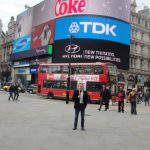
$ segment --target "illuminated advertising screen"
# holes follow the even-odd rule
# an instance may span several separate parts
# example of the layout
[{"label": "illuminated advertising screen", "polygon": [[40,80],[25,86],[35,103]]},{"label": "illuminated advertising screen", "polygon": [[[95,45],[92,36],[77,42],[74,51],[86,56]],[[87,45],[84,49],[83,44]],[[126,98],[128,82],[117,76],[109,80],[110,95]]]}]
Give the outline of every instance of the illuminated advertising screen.
[{"label": "illuminated advertising screen", "polygon": [[53,20],[48,22],[47,22],[40,25],[32,28],[31,39],[31,48],[36,48],[41,47],[46,45],[51,44],[54,42],[54,22]]},{"label": "illuminated advertising screen", "polygon": [[15,39],[17,39],[21,37],[25,36],[29,34],[31,34],[32,24],[33,10],[33,8],[31,8],[27,10],[17,16],[16,25],[15,35]]},{"label": "illuminated advertising screen", "polygon": [[67,40],[69,39],[55,41],[55,47],[54,45],[53,55],[52,59],[53,63],[68,63],[69,61],[73,63],[80,63],[85,62],[83,63],[90,62],[110,62],[114,64],[120,69],[128,69],[129,67],[129,46],[124,44],[118,43],[113,42],[104,40],[88,39],[79,39],[73,38],[70,47],[70,40]]},{"label": "illuminated advertising screen", "polygon": [[14,40],[13,47],[13,53],[16,53],[28,50],[30,49],[30,47],[31,35],[29,35],[31,34],[27,35],[21,38]]},{"label": "illuminated advertising screen", "polygon": [[11,54],[11,60],[14,60],[12,61],[17,60],[29,58],[41,56],[45,55],[49,55],[48,48],[48,44],[47,46],[39,47],[40,48],[31,49],[27,51],[23,51],[19,53],[15,53]]},{"label": "illuminated advertising screen", "polygon": [[[72,15],[84,14],[89,15],[98,15],[111,17],[122,20],[128,22],[130,22],[130,5],[131,1],[129,0],[54,0],[53,2],[55,2],[54,9],[54,17],[62,17]],[[52,6],[53,6],[52,1],[53,0],[47,0],[45,1],[49,1],[49,5],[51,2]]]},{"label": "illuminated advertising screen", "polygon": [[[105,17],[91,16],[73,16],[75,17],[70,17],[60,18],[56,20],[55,33],[55,40],[57,40],[68,39],[68,35],[70,35],[70,34],[78,38],[95,39],[112,41],[117,42],[128,45],[130,45],[130,26],[129,24],[122,21],[117,20]],[[63,26],[63,30],[62,28]]]},{"label": "illuminated advertising screen", "polygon": [[84,15],[97,15],[106,16],[118,19],[126,22],[130,22],[130,5],[131,1],[129,0],[45,0],[43,1],[35,6],[34,5],[33,12],[33,23],[32,25],[33,27],[41,24],[50,20],[51,20],[62,17],[68,16]]}]

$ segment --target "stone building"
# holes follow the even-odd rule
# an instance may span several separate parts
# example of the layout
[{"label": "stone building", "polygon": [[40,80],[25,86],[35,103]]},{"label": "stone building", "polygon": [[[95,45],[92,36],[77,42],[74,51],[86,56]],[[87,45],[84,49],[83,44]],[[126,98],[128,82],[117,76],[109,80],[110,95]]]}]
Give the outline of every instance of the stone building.
[{"label": "stone building", "polygon": [[125,90],[130,90],[134,87],[136,87],[138,91],[142,90],[150,86],[150,10],[148,7],[144,7],[144,9],[137,12],[137,7],[136,0],[132,0],[131,7],[131,37],[130,56],[130,67],[129,71],[119,70],[118,78],[120,87],[121,86],[125,86]]},{"label": "stone building", "polygon": [[[148,7],[144,7],[144,9],[137,12],[137,7],[136,0],[132,0],[131,3],[131,38],[130,59],[130,68],[127,72],[127,70],[119,70],[118,75],[118,86],[123,86],[125,90],[126,91],[130,90],[134,87],[135,87],[139,90],[144,90],[144,88],[150,87],[150,10]],[[12,50],[13,43],[15,30],[15,22],[13,17],[12,16],[8,25],[8,30],[5,35],[4,43],[0,45],[0,50],[1,64],[1,68],[5,68],[7,69],[2,69],[2,73],[6,81],[6,76],[4,75],[8,75],[7,80],[10,79],[11,68],[10,54]],[[35,58],[32,58],[30,61],[34,63]],[[51,63],[51,56],[49,56],[48,60],[49,59]],[[15,64],[19,62],[13,62]],[[2,67],[5,65],[7,67]],[[44,60],[41,61],[45,61],[45,57]],[[12,75],[13,77],[13,72]]]},{"label": "stone building", "polygon": [[13,47],[13,43],[15,30],[15,21],[13,16],[12,18],[11,16],[10,21],[8,24],[8,32],[7,30],[5,34],[3,34],[3,38],[0,40],[2,40],[0,44],[0,50],[1,64],[0,69],[1,67],[0,71],[1,69],[1,78],[2,82],[7,82],[11,80],[12,64],[10,60],[10,55],[12,51]]}]

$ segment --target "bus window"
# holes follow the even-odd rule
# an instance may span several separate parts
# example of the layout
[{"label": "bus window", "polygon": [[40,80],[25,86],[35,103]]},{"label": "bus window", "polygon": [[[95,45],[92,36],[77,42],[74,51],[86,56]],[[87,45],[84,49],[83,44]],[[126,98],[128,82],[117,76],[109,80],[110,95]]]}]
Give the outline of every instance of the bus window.
[{"label": "bus window", "polygon": [[67,87],[67,82],[65,81],[61,81],[61,89],[66,89]]},{"label": "bus window", "polygon": [[57,66],[49,66],[49,73],[57,73]]},{"label": "bus window", "polygon": [[53,81],[47,81],[47,88],[53,88]]},{"label": "bus window", "polygon": [[48,66],[41,66],[40,69],[40,73],[48,73]]},{"label": "bus window", "polygon": [[77,81],[71,81],[70,90],[76,90],[77,88]]},{"label": "bus window", "polygon": [[91,66],[85,66],[84,69],[84,73],[87,74],[93,74],[93,67]]},{"label": "bus window", "polygon": [[46,88],[47,86],[47,80],[44,80],[43,83],[43,87]]},{"label": "bus window", "polygon": [[62,66],[58,66],[57,71],[57,73],[62,73]]},{"label": "bus window", "polygon": [[68,66],[63,66],[63,73],[68,73],[69,71],[69,70]]},{"label": "bus window", "polygon": [[74,68],[74,73],[77,74],[82,74],[82,67],[76,66]]},{"label": "bus window", "polygon": [[98,82],[87,82],[87,83],[86,87],[87,91],[100,92],[102,89],[102,85]]},{"label": "bus window", "polygon": [[106,71],[110,74],[108,75],[113,75],[117,76],[117,67],[115,65],[107,64],[107,70],[109,71]]},{"label": "bus window", "polygon": [[102,66],[95,66],[94,69],[94,74],[103,74],[103,70]]}]

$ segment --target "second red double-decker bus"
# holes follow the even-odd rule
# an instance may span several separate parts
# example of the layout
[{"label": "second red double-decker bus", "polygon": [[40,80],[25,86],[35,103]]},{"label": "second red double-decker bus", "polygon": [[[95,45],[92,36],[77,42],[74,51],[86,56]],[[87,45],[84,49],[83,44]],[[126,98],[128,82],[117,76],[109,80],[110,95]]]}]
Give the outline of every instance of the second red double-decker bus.
[{"label": "second red double-decker bus", "polygon": [[[70,84],[70,88],[69,95],[71,100],[73,93],[77,88],[78,83],[83,83],[86,91],[88,92],[89,97],[90,101],[99,101],[100,99],[100,92],[103,84],[105,84],[111,87],[111,92],[115,94],[117,87],[117,69],[115,65],[110,63],[71,63],[71,69]],[[37,91],[38,95],[48,96],[46,97],[48,98],[66,98],[66,94],[67,82],[69,68],[68,67],[68,63],[63,63],[65,64],[40,64],[39,67],[38,72]]]}]

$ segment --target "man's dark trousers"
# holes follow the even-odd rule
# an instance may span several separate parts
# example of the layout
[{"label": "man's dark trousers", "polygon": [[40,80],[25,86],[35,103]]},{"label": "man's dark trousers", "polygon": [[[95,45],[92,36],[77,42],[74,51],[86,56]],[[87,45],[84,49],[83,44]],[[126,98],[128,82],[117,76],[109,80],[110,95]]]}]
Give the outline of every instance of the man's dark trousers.
[{"label": "man's dark trousers", "polygon": [[80,108],[76,109],[75,110],[75,114],[74,127],[76,130],[77,126],[79,113],[81,110],[81,128],[84,129],[84,121],[85,109],[83,104],[80,104]]}]

